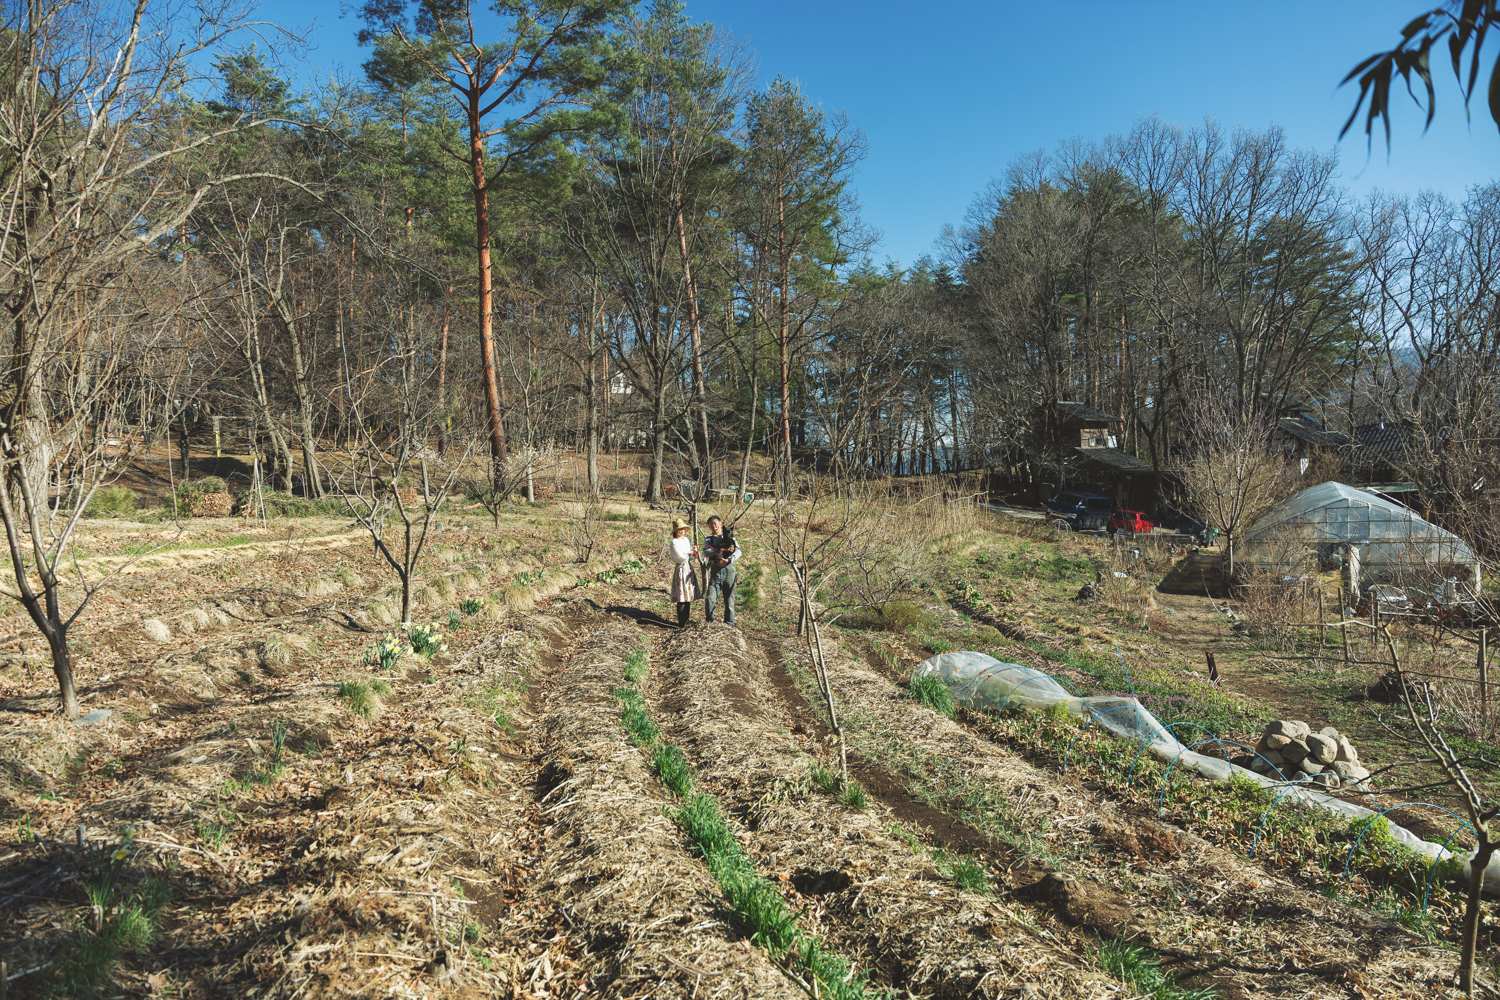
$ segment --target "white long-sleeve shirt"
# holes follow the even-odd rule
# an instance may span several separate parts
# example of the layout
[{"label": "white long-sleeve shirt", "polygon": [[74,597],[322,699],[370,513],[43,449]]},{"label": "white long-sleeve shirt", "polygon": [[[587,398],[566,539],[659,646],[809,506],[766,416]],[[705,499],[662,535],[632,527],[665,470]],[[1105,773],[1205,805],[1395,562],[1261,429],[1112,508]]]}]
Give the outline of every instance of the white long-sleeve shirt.
[{"label": "white long-sleeve shirt", "polygon": [[671,539],[668,546],[668,554],[674,564],[679,565],[686,563],[691,557],[693,544],[690,538],[685,536]]}]

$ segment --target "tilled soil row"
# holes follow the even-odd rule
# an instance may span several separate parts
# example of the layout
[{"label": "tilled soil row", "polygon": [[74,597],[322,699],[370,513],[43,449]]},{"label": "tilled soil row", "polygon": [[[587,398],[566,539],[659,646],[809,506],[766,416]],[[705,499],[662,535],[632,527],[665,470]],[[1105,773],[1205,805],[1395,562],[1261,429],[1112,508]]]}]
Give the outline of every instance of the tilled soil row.
[{"label": "tilled soil row", "polygon": [[945,882],[933,865],[887,832],[892,816],[877,805],[860,812],[812,788],[808,772],[813,761],[778,716],[765,663],[751,654],[740,634],[729,627],[704,624],[664,643],[662,670],[653,670],[647,692],[657,724],[698,770],[700,785],[719,797],[726,810],[747,828],[745,847],[763,874],[782,881],[786,898],[807,931],[823,936],[832,948],[855,965],[873,969],[876,983],[931,997],[1129,997],[1125,986],[1086,966],[1049,936],[1031,932],[1015,910]]},{"label": "tilled soil row", "polygon": [[[1393,921],[1312,892],[1183,830],[1137,816],[1055,774],[1037,768],[1007,750],[908,698],[892,682],[851,658],[836,655],[829,660],[829,675],[841,702],[852,745],[900,773],[904,761],[936,763],[972,786],[1001,793],[1008,821],[1022,837],[1033,836],[1042,864],[1018,865],[1007,875],[1012,893],[1036,893],[1049,854],[1060,859],[1070,874],[1106,887],[1131,903],[1131,934],[1161,952],[1184,959],[1183,967],[1201,972],[1193,981],[1222,988],[1226,1000],[1261,998],[1384,997],[1432,998],[1442,995],[1455,959]],[[1071,922],[1088,921],[1088,913],[1070,912],[1069,899],[1058,899],[1056,909]],[[782,656],[805,664],[805,654],[793,643],[785,643]]]},{"label": "tilled soil row", "polygon": [[625,683],[624,670],[628,656],[643,645],[639,631],[628,625],[610,622],[583,638],[552,684],[544,724],[539,793],[541,810],[548,822],[546,856],[537,873],[537,894],[552,898],[569,927],[589,953],[594,988],[604,996],[670,998],[797,997],[802,995],[761,951],[739,936],[715,879],[685,848],[665,810],[668,804],[658,782],[622,730],[614,692]]},{"label": "tilled soil row", "polygon": [[[87,909],[82,886],[98,877],[97,853],[113,847],[127,825],[135,829],[116,903],[150,877],[167,889],[155,944],[106,972],[109,984],[143,993],[265,997],[466,997],[562,995],[567,974],[585,980],[548,910],[526,905],[520,890],[529,880],[529,764],[494,723],[449,685],[391,676],[386,710],[368,722],[353,719],[331,685],[293,674],[264,697],[233,687],[190,712],[78,729],[50,719],[30,734],[33,749],[52,743],[78,761],[68,789],[27,815],[31,838],[0,862],[0,951],[15,969],[41,967],[12,986],[23,998],[66,983],[72,955],[91,940],[78,915]],[[286,745],[274,751],[270,739],[278,725],[286,734]],[[90,847],[80,852],[73,843],[80,828]]]}]

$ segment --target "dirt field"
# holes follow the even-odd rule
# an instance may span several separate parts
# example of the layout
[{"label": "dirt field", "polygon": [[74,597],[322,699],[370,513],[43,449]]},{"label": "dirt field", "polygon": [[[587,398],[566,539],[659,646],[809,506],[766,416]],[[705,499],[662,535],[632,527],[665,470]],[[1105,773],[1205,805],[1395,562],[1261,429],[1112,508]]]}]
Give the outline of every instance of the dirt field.
[{"label": "dirt field", "polygon": [[[381,643],[400,636],[394,579],[346,519],[190,521],[182,535],[163,523],[91,520],[81,544],[96,567],[118,566],[142,545],[173,541],[101,594],[75,631],[86,723],[58,719],[49,666],[14,606],[0,620],[0,951],[12,996],[495,997],[774,997],[840,995],[864,973],[866,996],[1052,998],[1444,997],[1457,961],[1448,939],[1452,892],[1438,885],[1432,921],[1415,920],[1383,854],[1362,860],[1348,889],[1333,878],[1351,839],[1291,810],[1277,814],[1254,860],[1248,834],[1264,805],[1237,806],[1233,790],[1182,777],[1158,819],[1157,782],[1126,788],[1111,762],[1126,750],[1088,733],[1065,774],[1056,745],[1078,731],[1051,717],[943,715],[910,699],[910,667],[939,647],[978,648],[1103,690],[1117,649],[1144,698],[1181,698],[1205,719],[1242,734],[1299,698],[1268,683],[1212,690],[1193,670],[1214,638],[1232,677],[1259,675],[1202,597],[1145,595],[1080,606],[1066,597],[1112,557],[1091,539],[1032,538],[995,520],[933,543],[922,621],[900,632],[832,627],[832,681],[843,706],[857,796],[829,781],[837,760],[760,521],[746,518],[739,624],[671,628],[658,555],[670,515],[615,496],[592,563],[577,564],[572,504],[519,505],[495,528],[483,510],[445,510],[418,593],[416,621],[434,623],[443,651],[380,662]],[[740,868],[705,848],[693,816],[715,802]],[[775,912],[795,916],[795,934],[775,931]],[[848,967],[844,986],[817,970]]]}]

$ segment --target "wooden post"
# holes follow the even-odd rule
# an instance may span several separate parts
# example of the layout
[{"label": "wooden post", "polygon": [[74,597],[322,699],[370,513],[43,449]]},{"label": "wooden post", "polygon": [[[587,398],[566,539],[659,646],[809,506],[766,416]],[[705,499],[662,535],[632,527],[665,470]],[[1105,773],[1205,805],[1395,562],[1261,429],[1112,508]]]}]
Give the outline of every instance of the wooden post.
[{"label": "wooden post", "polygon": [[1207,665],[1209,678],[1212,683],[1217,684],[1219,679],[1218,671],[1217,671],[1214,653],[1210,650],[1204,649]]},{"label": "wooden post", "polygon": [[1372,592],[1371,597],[1371,611],[1370,615],[1372,631],[1371,636],[1371,647],[1373,651],[1378,644],[1379,622],[1379,601],[1378,594]]},{"label": "wooden post", "polygon": [[1349,641],[1347,627],[1347,617],[1346,613],[1348,608],[1346,592],[1341,586],[1340,591],[1340,607],[1339,611],[1343,657],[1346,667],[1349,662]]},{"label": "wooden post", "polygon": [[1319,585],[1318,590],[1318,612],[1319,616],[1318,639],[1318,649],[1321,656],[1325,639],[1326,619],[1325,604],[1324,593]]},{"label": "wooden post", "polygon": [[1477,658],[1478,673],[1481,690],[1481,705],[1484,718],[1489,720],[1488,697],[1488,628],[1482,628],[1479,632],[1479,644]]}]

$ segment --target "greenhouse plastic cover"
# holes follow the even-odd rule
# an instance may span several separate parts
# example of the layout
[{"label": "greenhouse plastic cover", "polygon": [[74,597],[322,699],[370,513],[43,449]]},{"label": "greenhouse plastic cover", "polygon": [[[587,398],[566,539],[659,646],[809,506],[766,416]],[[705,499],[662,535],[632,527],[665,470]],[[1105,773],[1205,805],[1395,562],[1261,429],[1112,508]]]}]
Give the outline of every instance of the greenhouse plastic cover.
[{"label": "greenhouse plastic cover", "polygon": [[1359,546],[1361,563],[1368,566],[1475,566],[1479,561],[1472,550],[1461,538],[1427,521],[1414,512],[1378,494],[1336,482],[1325,482],[1283,499],[1243,534],[1236,546],[1237,558],[1253,558],[1258,547],[1278,545],[1283,539],[1293,538],[1307,544],[1336,544],[1353,543]]},{"label": "greenhouse plastic cover", "polygon": [[[1156,758],[1188,768],[1213,781],[1225,781],[1236,775],[1265,787],[1287,789],[1284,798],[1323,809],[1350,819],[1366,819],[1377,815],[1376,811],[1270,777],[1217,758],[1196,753],[1186,747],[1133,697],[1109,696],[1078,697],[1068,692],[1051,676],[1024,665],[1004,662],[986,654],[969,651],[942,652],[916,666],[912,677],[935,676],[945,681],[957,701],[985,710],[998,711],[1011,705],[1029,709],[1045,709],[1059,704],[1088,725],[1096,724],[1149,750]],[[1452,853],[1392,823],[1388,830],[1394,839],[1416,852],[1434,859],[1446,858]],[[1500,892],[1500,854],[1496,855],[1485,872],[1486,889]],[[1196,742],[1202,732],[1189,738]]]}]

